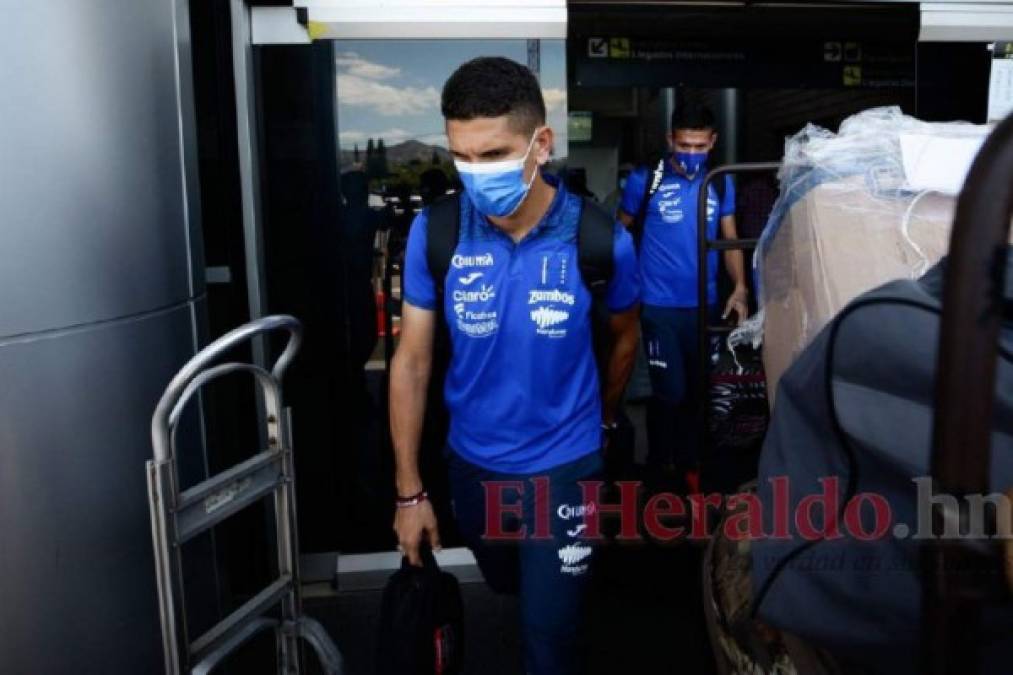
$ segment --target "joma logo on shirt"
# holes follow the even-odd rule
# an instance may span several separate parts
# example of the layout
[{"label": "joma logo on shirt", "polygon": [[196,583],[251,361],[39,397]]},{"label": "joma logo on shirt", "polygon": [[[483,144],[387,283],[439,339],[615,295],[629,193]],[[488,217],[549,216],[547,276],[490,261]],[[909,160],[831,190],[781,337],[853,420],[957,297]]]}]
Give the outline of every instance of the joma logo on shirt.
[{"label": "joma logo on shirt", "polygon": [[494,265],[494,260],[491,253],[484,253],[486,254],[472,255],[467,256],[458,254],[453,256],[452,261],[453,267],[459,269],[469,267],[490,267]]},{"label": "joma logo on shirt", "polygon": [[529,304],[534,304],[546,302],[549,303],[563,303],[571,306],[575,304],[575,298],[574,294],[554,289],[555,290],[533,290],[529,291]]}]

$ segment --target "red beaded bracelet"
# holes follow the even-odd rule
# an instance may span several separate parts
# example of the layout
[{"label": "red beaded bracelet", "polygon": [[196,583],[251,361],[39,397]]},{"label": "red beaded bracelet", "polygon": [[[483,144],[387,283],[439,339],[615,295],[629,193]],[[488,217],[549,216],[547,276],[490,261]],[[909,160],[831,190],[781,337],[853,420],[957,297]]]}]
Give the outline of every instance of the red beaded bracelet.
[{"label": "red beaded bracelet", "polygon": [[395,501],[397,508],[405,508],[415,506],[427,500],[428,496],[427,492],[423,490],[412,496],[406,497],[397,496]]}]

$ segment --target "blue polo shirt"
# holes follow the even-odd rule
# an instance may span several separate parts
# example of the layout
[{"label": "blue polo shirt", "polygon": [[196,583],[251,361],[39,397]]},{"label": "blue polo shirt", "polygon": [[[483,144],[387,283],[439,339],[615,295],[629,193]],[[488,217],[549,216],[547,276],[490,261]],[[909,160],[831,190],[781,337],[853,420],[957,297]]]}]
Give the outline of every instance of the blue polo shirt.
[{"label": "blue polo shirt", "polygon": [[[642,300],[644,304],[663,307],[692,308],[698,305],[697,209],[699,190],[707,171],[703,167],[692,181],[675,171],[667,160],[662,182],[652,197],[645,216],[640,252],[640,267],[643,284]],[[713,183],[708,187],[707,236],[716,240],[720,218],[735,213],[735,198],[734,185],[730,176],[725,176],[725,189],[722,202],[718,205],[718,195]],[[635,216],[639,211],[648,181],[653,178],[654,167],[641,167],[629,174],[619,207],[628,214]],[[717,303],[718,252],[708,255],[708,305]]]},{"label": "blue polo shirt", "polygon": [[[582,198],[567,192],[554,176],[544,176],[558,191],[542,221],[517,243],[476,212],[466,195],[462,196],[459,241],[445,280],[444,309],[453,349],[444,392],[450,415],[449,446],[466,460],[492,471],[522,474],[545,470],[574,460],[597,450],[601,444],[601,408],[599,378],[592,348],[590,311],[592,300],[579,275],[576,240]],[[409,232],[403,283],[404,300],[415,307],[433,310],[438,300],[426,257],[427,211],[418,214]],[[631,235],[617,223],[614,238],[614,274],[607,292],[607,305],[612,312],[626,311],[639,301],[639,274]]]}]

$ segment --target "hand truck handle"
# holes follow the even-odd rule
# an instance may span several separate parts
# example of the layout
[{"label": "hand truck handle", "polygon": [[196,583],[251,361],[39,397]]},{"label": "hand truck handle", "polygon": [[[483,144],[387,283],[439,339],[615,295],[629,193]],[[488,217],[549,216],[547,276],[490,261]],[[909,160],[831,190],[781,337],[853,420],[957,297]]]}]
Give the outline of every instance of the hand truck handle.
[{"label": "hand truck handle", "polygon": [[158,402],[151,423],[152,441],[155,461],[167,461],[171,455],[169,436],[170,415],[189,384],[222,356],[239,345],[258,335],[280,330],[288,330],[289,338],[286,347],[271,369],[271,376],[279,382],[298,351],[302,341],[303,325],[295,318],[288,315],[273,315],[254,320],[225,334],[200,351],[185,364],[171,381]]}]

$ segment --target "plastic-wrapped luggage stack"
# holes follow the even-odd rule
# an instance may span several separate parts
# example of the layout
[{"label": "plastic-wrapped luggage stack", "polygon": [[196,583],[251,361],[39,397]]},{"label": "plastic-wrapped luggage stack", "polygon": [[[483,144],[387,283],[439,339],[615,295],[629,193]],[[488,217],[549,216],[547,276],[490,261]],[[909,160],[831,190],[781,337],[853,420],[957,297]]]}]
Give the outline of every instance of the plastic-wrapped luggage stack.
[{"label": "plastic-wrapped luggage stack", "polygon": [[[780,174],[781,192],[759,244],[756,261],[764,319],[764,362],[772,405],[781,374],[818,332],[853,298],[890,280],[920,277],[946,253],[953,218],[956,192],[967,167],[951,155],[946,166],[932,167],[937,150],[951,143],[963,148],[968,160],[986,136],[988,127],[961,123],[926,123],[902,114],[897,107],[865,111],[845,120],[837,134],[811,124],[786,141],[784,163]],[[922,175],[940,172],[956,172],[955,189],[946,195],[938,177]]]},{"label": "plastic-wrapped luggage stack", "polygon": [[[780,198],[761,241],[758,268],[765,314],[764,355],[771,387],[780,382],[761,457],[756,492],[763,533],[722,548],[724,528],[711,547],[708,564],[712,631],[727,661],[737,663],[747,652],[757,672],[784,672],[761,664],[787,652],[800,673],[917,673],[922,608],[921,553],[931,522],[931,458],[935,381],[945,258],[956,200],[946,185],[919,187],[918,157],[902,152],[907,136],[968,142],[969,146],[988,129],[966,125],[928,125],[886,108],[851,117],[837,135],[811,126],[788,141]],[[1005,299],[992,430],[991,492],[1004,493],[1013,483],[1013,324],[1013,250],[1007,250]],[[1006,672],[1013,647],[1013,604],[998,595],[985,609],[981,632],[982,672]],[[802,645],[829,665],[801,667],[790,645]],[[734,565],[722,564],[722,553],[738,558]]]}]

